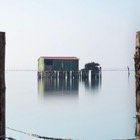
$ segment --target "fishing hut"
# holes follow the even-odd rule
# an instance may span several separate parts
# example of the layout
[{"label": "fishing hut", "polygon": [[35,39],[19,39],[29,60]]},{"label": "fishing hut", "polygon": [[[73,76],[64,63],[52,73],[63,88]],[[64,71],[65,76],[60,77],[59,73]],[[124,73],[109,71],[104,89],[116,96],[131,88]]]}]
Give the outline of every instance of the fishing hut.
[{"label": "fishing hut", "polygon": [[79,58],[75,57],[40,57],[38,60],[38,78],[67,78],[65,77],[70,78],[79,78]]},{"label": "fishing hut", "polygon": [[89,71],[91,71],[91,79],[97,77],[97,78],[101,77],[101,68],[100,64],[93,62],[85,64],[85,67],[82,69],[81,70],[82,79],[86,79],[89,78]]}]

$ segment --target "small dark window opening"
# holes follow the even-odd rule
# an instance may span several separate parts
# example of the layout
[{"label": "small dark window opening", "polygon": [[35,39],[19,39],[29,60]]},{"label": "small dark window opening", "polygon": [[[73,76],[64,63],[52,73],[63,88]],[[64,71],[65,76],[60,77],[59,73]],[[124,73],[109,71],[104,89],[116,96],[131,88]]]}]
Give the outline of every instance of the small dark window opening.
[{"label": "small dark window opening", "polygon": [[52,65],[53,63],[53,61],[51,60],[45,60],[45,65]]}]

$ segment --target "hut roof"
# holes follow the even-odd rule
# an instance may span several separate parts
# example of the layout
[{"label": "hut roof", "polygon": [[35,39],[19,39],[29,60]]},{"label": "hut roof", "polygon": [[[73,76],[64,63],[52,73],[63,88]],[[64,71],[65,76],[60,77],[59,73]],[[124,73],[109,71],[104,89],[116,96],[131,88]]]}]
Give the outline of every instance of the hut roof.
[{"label": "hut roof", "polygon": [[79,60],[79,58],[75,57],[51,57],[53,56],[49,57],[41,56],[43,57],[39,57],[42,58],[52,60]]}]

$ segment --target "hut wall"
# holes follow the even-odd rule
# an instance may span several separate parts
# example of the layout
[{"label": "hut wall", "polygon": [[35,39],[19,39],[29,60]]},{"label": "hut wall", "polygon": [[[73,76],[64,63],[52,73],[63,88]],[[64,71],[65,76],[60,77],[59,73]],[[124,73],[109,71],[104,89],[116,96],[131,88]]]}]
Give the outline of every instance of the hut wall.
[{"label": "hut wall", "polygon": [[44,58],[39,58],[38,61],[38,72],[41,72],[45,70],[44,65]]},{"label": "hut wall", "polygon": [[51,61],[50,60],[46,60],[44,61],[45,63],[45,70],[60,71],[78,71],[79,69],[79,65],[78,62],[79,64],[78,60],[52,60],[52,63],[49,65],[47,65],[47,61]]}]

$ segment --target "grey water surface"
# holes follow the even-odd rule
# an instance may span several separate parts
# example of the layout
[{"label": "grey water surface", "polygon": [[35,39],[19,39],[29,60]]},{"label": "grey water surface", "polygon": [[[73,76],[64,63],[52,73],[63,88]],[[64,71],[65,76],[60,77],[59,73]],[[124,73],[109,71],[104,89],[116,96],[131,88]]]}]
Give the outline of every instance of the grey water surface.
[{"label": "grey water surface", "polygon": [[[134,71],[131,71],[129,77],[127,71],[102,71],[102,79],[86,80],[56,80],[52,80],[46,79],[38,80],[36,71],[6,71],[6,126],[32,134],[37,134],[43,136],[62,138],[70,138],[78,140],[89,140],[124,139],[129,139],[135,137],[135,80],[135,75]],[[38,139],[12,130],[6,129],[7,137],[12,137],[18,140],[33,140]]]}]

